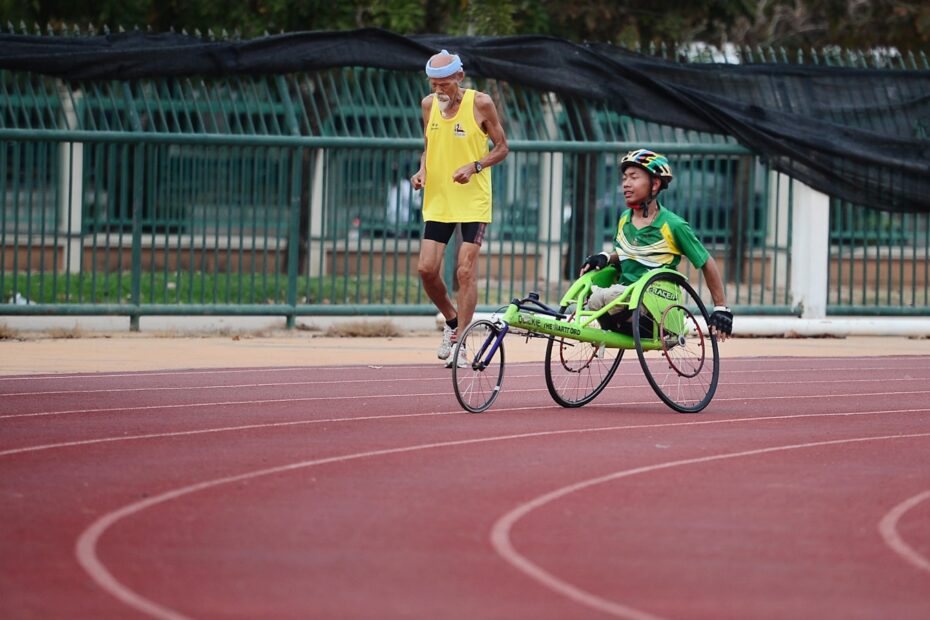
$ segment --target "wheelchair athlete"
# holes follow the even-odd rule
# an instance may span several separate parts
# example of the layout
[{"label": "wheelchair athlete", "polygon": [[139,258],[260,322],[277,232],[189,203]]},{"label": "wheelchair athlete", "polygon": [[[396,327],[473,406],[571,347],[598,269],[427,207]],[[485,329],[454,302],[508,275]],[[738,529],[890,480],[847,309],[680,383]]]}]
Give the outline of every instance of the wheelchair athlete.
[{"label": "wheelchair athlete", "polygon": [[[649,150],[639,149],[630,152],[623,157],[620,164],[624,199],[629,209],[620,217],[614,242],[614,251],[595,254],[586,258],[578,275],[603,268],[609,264],[619,267],[620,275],[618,283],[610,287],[594,287],[587,303],[589,309],[598,310],[620,295],[627,286],[635,282],[646,272],[657,267],[677,268],[682,256],[686,256],[695,267],[701,269],[713,299],[714,307],[708,321],[709,327],[721,342],[732,333],[733,314],[726,304],[724,285],[716,262],[697,238],[688,222],[660,204],[657,197],[672,181],[673,176],[667,157]],[[624,324],[630,317],[619,314],[624,310],[618,307],[602,317],[601,322],[605,328],[625,331],[629,328]]]}]

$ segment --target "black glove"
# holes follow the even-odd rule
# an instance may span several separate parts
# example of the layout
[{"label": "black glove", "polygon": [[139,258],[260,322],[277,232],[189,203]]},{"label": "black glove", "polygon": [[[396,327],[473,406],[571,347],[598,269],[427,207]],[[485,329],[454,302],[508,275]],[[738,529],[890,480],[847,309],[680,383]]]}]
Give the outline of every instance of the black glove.
[{"label": "black glove", "polygon": [[727,335],[732,335],[733,314],[727,306],[715,306],[713,313],[709,316],[708,325],[714,327],[717,331]]},{"label": "black glove", "polygon": [[600,270],[608,264],[609,260],[609,254],[603,252],[601,253],[589,256],[585,260],[580,270],[580,271],[585,271],[586,266],[590,270]]}]

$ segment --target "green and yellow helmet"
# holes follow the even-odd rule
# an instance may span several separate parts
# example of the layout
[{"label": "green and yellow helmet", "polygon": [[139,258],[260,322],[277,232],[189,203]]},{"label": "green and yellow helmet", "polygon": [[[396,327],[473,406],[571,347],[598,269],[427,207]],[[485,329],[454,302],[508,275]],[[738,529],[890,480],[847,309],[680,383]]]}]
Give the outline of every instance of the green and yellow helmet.
[{"label": "green and yellow helmet", "polygon": [[645,149],[637,149],[626,154],[622,159],[620,165],[621,173],[629,166],[636,166],[645,170],[652,175],[658,177],[661,182],[661,189],[667,188],[673,178],[673,175],[667,157],[661,154]]}]

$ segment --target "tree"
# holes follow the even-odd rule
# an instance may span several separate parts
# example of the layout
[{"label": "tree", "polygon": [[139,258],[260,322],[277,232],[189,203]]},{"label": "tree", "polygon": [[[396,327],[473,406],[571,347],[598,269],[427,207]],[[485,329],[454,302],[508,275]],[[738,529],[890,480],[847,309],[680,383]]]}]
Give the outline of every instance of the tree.
[{"label": "tree", "polygon": [[858,0],[808,0],[804,2],[792,2],[788,0],[758,0],[751,15],[741,17],[734,26],[731,40],[737,44],[794,47],[821,47],[829,45],[858,48],[865,48],[894,46],[904,49],[924,48],[930,40],[930,5],[923,2],[897,2],[885,0],[870,1]]},{"label": "tree", "polygon": [[666,0],[662,4],[647,0],[402,0],[247,0],[240,2],[215,0],[0,0],[0,19],[14,24],[68,26],[150,27],[157,31],[177,30],[239,33],[244,39],[279,32],[379,27],[403,34],[426,33],[486,35],[545,34],[577,41],[605,42],[634,47],[638,45],[704,43],[818,48],[831,45],[858,48],[894,46],[904,49],[920,49],[930,43],[930,2],[885,0],[707,0],[699,4],[688,0]]}]

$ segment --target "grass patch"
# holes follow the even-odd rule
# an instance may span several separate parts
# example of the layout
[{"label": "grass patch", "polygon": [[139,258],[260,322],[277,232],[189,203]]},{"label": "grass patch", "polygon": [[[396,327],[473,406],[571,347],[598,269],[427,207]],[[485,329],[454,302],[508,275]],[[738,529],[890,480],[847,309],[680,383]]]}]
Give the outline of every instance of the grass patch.
[{"label": "grass patch", "polygon": [[54,339],[78,339],[84,337],[84,332],[76,325],[70,328],[51,328],[46,331],[47,337]]},{"label": "grass patch", "polygon": [[[139,279],[140,303],[177,305],[210,304],[285,304],[288,298],[288,280],[286,274],[272,273],[220,273],[190,272],[186,273],[146,272]],[[36,303],[59,304],[125,304],[131,302],[132,278],[130,273],[83,274],[25,273],[5,273],[0,276],[0,298],[7,299],[16,292]],[[359,277],[337,276],[301,277],[296,280],[296,299],[299,304],[323,304],[332,305],[355,304],[429,304],[418,277],[382,277],[371,275]]]},{"label": "grass patch", "polygon": [[391,320],[383,320],[381,321],[358,321],[339,323],[331,326],[326,330],[325,335],[331,337],[355,338],[378,337],[396,337],[401,335],[401,330]]},{"label": "grass patch", "polygon": [[11,340],[16,339],[19,337],[17,332],[11,328],[10,328],[4,323],[0,323],[0,340]]},{"label": "grass patch", "polygon": [[175,328],[163,330],[152,333],[152,337],[165,339],[180,338],[213,338],[217,337],[230,338],[236,340],[256,338],[268,338],[278,335],[278,330],[273,327],[269,327],[250,329],[238,329],[227,326],[221,327],[185,330],[181,328]]}]

